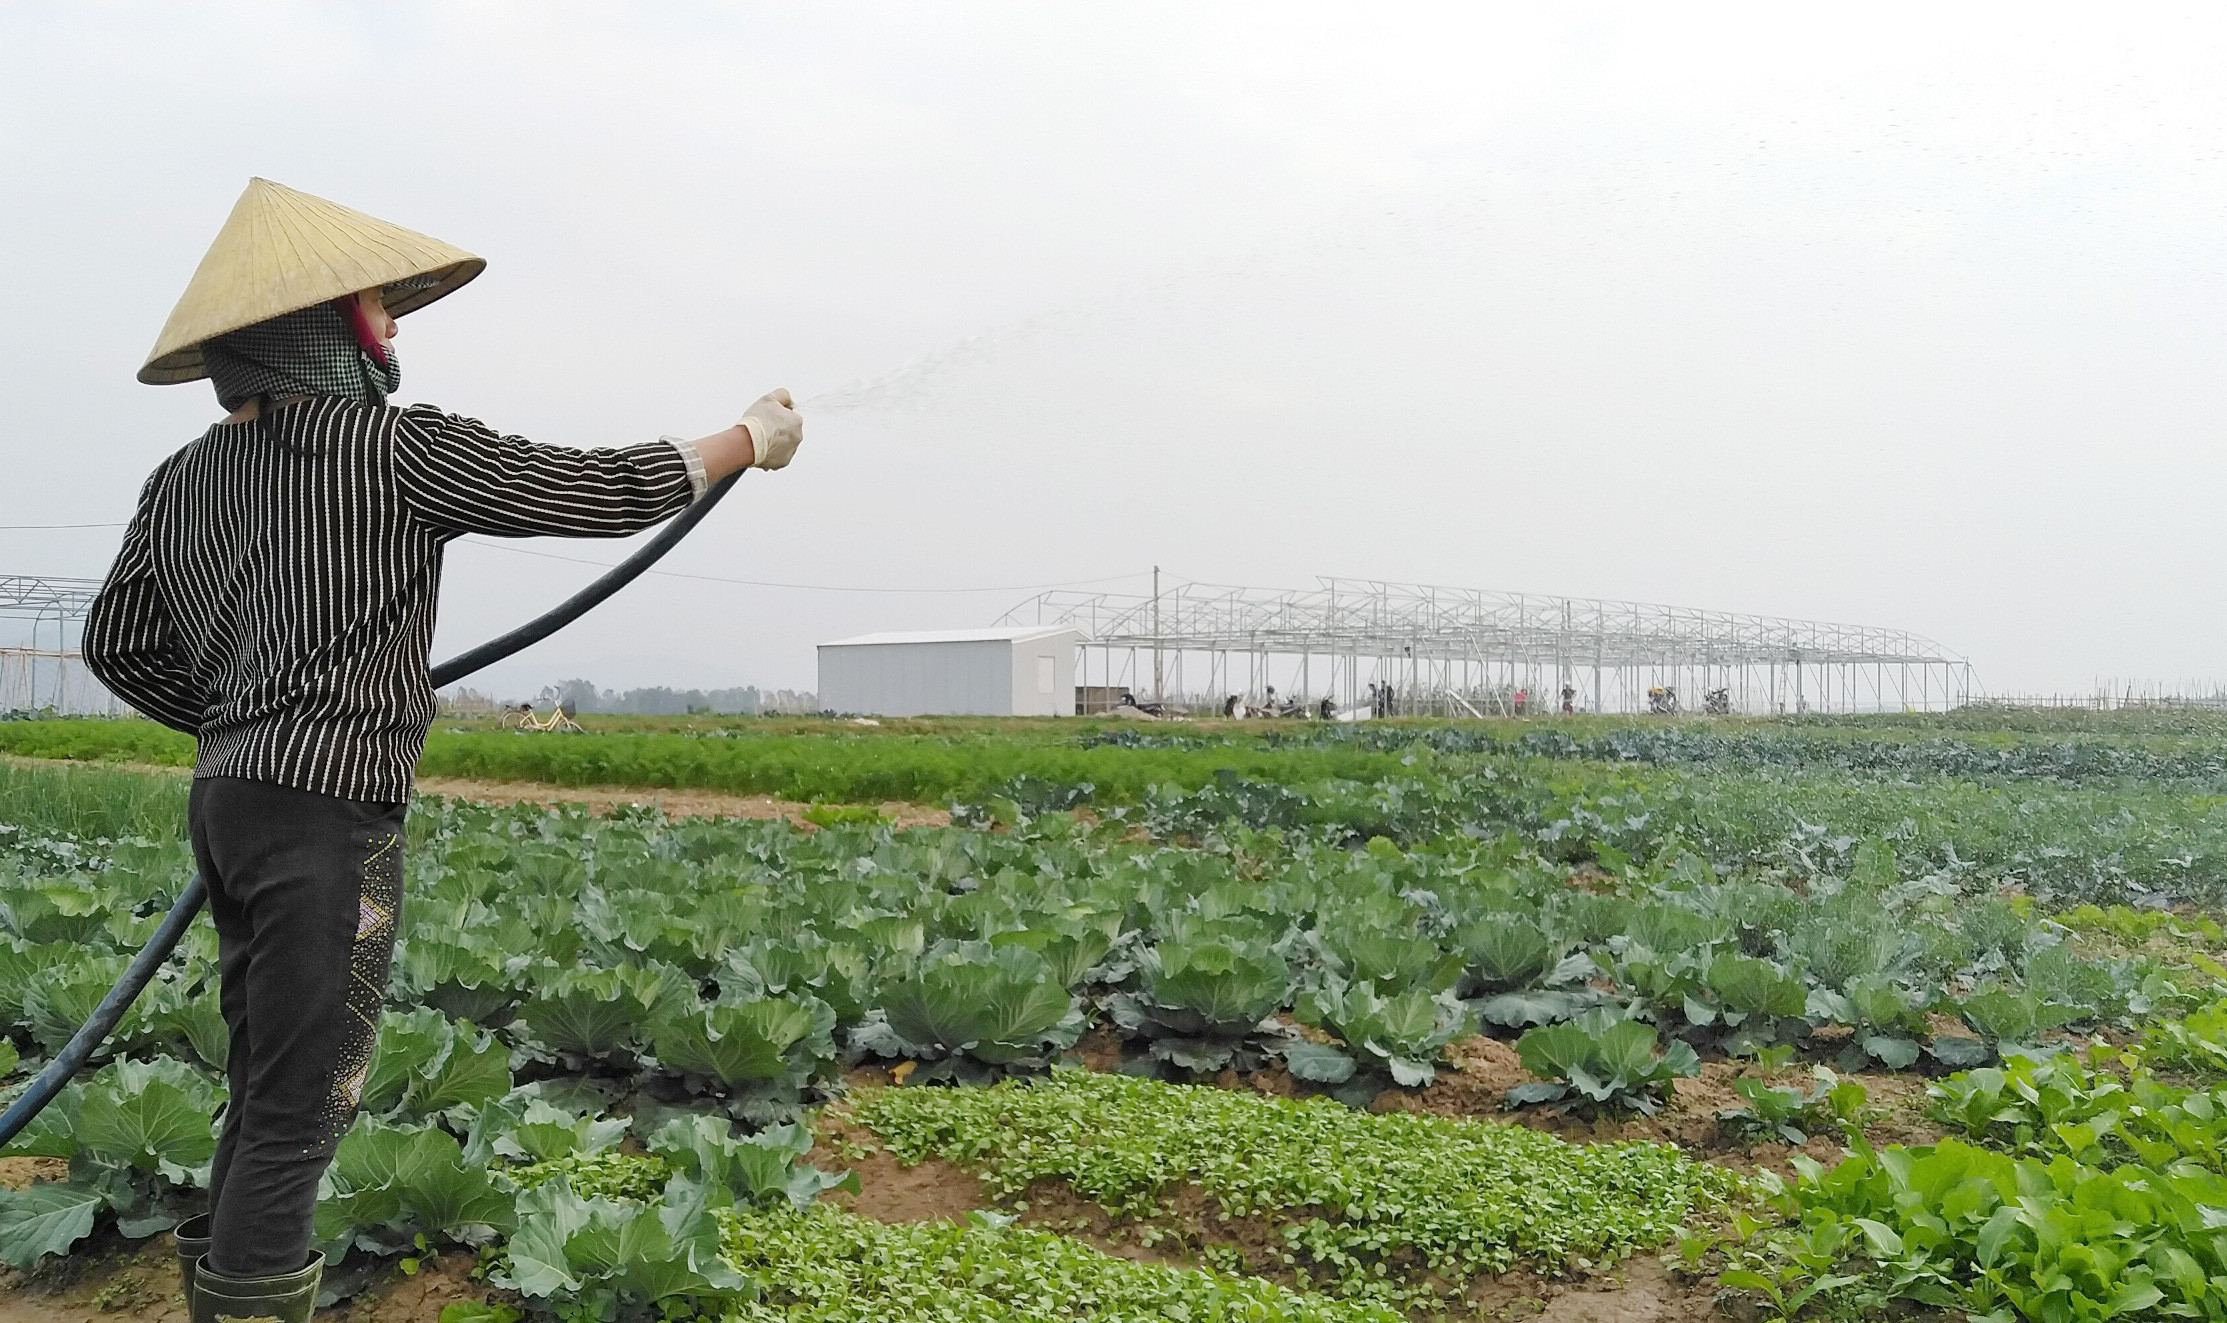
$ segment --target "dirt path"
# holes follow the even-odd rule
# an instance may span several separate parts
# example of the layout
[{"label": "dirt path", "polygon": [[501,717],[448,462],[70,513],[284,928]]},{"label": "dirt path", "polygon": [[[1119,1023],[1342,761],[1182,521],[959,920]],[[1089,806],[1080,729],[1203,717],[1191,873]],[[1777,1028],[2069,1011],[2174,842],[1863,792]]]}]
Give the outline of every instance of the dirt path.
[{"label": "dirt path", "polygon": [[[502,805],[526,804],[579,806],[601,814],[623,807],[657,807],[673,817],[714,817],[755,820],[786,820],[801,826],[812,827],[803,814],[813,806],[766,795],[739,795],[707,790],[610,786],[573,787],[541,783],[426,777],[416,782],[418,793]],[[189,768],[124,762],[79,762],[0,754],[0,762],[26,766],[77,766],[150,774],[182,776],[191,773]],[[883,815],[899,827],[939,827],[951,825],[949,810],[907,801],[888,801],[877,806]]]},{"label": "dirt path", "polygon": [[[654,806],[671,816],[704,816],[758,820],[784,819],[808,827],[804,815],[811,805],[764,795],[735,795],[703,790],[612,787],[571,787],[529,782],[502,782],[446,778],[419,778],[417,788],[421,794],[459,798],[485,803],[583,806],[598,813],[629,806]],[[948,810],[904,801],[888,801],[878,806],[885,817],[902,827],[948,827],[952,819]]]}]

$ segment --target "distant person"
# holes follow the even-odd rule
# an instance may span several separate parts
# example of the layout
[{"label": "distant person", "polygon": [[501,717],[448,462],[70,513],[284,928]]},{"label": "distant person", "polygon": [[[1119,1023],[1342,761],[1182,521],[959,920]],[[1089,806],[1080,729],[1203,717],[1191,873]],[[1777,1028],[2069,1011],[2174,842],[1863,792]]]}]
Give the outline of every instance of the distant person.
[{"label": "distant person", "polygon": [[1575,713],[1575,699],[1577,691],[1574,685],[1564,684],[1560,690],[1561,706],[1561,712],[1567,716]]},{"label": "distant person", "polygon": [[[426,672],[445,547],[462,535],[625,537],[681,512],[713,482],[744,467],[783,468],[801,441],[801,421],[783,390],[762,396],[735,425],[708,437],[590,450],[540,445],[428,405],[397,406],[396,318],[452,293],[484,269],[482,259],[425,236],[259,179],[241,197],[138,374],[148,385],[210,379],[225,415],[153,471],[84,630],[83,657],[106,686],[148,716],[198,739],[189,833],[220,943],[221,1007],[230,1033],[229,1097],[208,1183],[209,1210],[176,1230],[193,1318],[310,1323],[324,1262],[311,1248],[317,1185],[357,1110],[372,1060],[402,900],[405,801],[436,705]],[[577,337],[563,343],[557,369],[577,374],[598,352]]]},{"label": "distant person", "polygon": [[1513,695],[1513,708],[1515,716],[1520,717],[1525,715],[1528,697],[1527,690],[1519,688]]},{"label": "distant person", "polygon": [[1231,694],[1225,701],[1223,705],[1222,714],[1225,718],[1232,718],[1238,715],[1238,709],[1240,698],[1237,694]]},{"label": "distant person", "polygon": [[1334,720],[1335,711],[1332,699],[1326,696],[1319,703],[1319,719],[1326,721]]}]

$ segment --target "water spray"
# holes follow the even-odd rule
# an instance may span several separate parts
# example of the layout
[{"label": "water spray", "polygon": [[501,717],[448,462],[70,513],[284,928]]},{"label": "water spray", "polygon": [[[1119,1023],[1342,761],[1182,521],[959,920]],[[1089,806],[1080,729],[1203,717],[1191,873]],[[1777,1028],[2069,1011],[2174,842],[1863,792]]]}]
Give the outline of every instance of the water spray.
[{"label": "water spray", "polygon": [[[174,951],[206,901],[206,883],[197,873],[175,901],[153,934],[88,1019],[0,1116],[0,1147],[9,1143],[84,1067]],[[447,687],[559,631],[652,568],[710,513],[747,468],[712,486],[701,499],[665,525],[648,543],[559,605],[522,626],[429,669],[432,688]],[[996,336],[977,335],[944,352],[926,356],[882,377],[853,383],[813,396],[799,407],[838,411],[884,403],[920,392],[952,364],[994,349]]]}]

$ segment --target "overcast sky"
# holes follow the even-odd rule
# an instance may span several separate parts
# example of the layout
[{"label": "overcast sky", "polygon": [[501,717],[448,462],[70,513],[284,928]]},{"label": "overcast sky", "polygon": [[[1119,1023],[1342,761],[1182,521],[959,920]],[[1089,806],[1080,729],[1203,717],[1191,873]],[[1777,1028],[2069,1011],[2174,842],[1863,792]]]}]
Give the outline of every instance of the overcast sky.
[{"label": "overcast sky", "polygon": [[[403,322],[403,394],[552,443],[607,444],[718,430],[768,386],[820,398],[791,469],[751,476],[667,567],[704,575],[857,588],[976,588],[967,594],[831,592],[654,579],[489,676],[506,693],[581,674],[608,686],[811,685],[815,641],[873,629],[986,624],[1038,584],[1142,573],[1281,587],[1341,575],[1643,600],[1909,628],[1970,657],[1990,690],[2085,689],[2095,677],[2227,678],[2227,394],[2222,389],[2227,20],[2216,6],[1878,5],[1459,4],[123,5],[0,5],[0,525],[123,520],[146,471],[217,416],[208,386],[140,387],[131,376],[248,176],[259,174],[443,238],[490,260],[473,287]],[[451,553],[438,653],[454,652],[538,611],[595,570],[468,542]],[[104,574],[118,530],[0,530],[0,573]],[[614,544],[530,543],[535,549],[611,561]]]}]

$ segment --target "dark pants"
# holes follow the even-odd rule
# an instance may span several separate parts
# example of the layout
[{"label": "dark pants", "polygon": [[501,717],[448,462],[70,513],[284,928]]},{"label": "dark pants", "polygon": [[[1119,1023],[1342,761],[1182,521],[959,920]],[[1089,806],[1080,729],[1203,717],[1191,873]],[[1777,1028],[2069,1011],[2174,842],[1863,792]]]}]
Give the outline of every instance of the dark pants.
[{"label": "dark pants", "polygon": [[308,1261],[317,1186],[338,1142],[353,1120],[370,1063],[400,915],[405,805],[350,801],[253,781],[215,777],[194,781],[190,811],[192,842],[220,939],[221,1009],[230,1031],[229,1096],[210,1183],[213,1242],[208,1263],[226,1277],[293,1273]]}]

